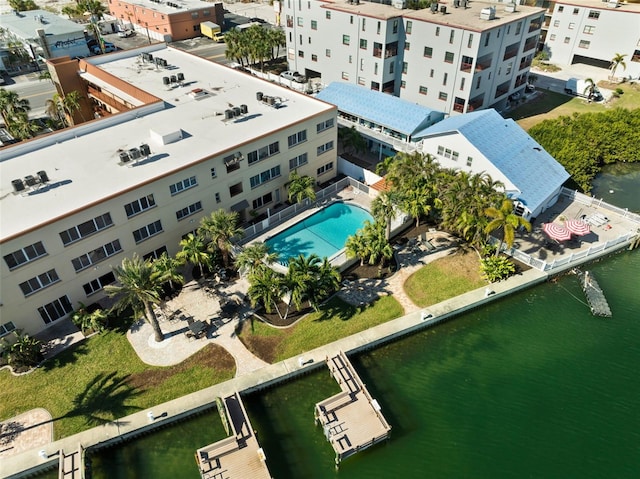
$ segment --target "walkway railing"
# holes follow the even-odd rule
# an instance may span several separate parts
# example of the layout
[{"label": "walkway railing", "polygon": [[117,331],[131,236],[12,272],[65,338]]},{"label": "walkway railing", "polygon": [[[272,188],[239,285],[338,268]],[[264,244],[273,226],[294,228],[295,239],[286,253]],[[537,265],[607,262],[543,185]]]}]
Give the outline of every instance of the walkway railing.
[{"label": "walkway railing", "polygon": [[577,202],[588,206],[602,208],[616,213],[624,218],[640,225],[640,215],[629,211],[628,208],[620,208],[604,202],[602,198],[601,200],[564,187],[561,190],[561,194]]}]

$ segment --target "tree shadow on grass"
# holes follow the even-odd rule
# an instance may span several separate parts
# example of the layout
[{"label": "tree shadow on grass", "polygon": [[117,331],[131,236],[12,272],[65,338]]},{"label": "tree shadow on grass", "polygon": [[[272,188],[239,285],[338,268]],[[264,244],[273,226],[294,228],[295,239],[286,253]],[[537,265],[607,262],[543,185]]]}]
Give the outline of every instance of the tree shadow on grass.
[{"label": "tree shadow on grass", "polygon": [[320,322],[335,319],[343,321],[346,321],[350,319],[359,311],[357,307],[343,301],[331,300],[322,307],[321,314],[314,322]]},{"label": "tree shadow on grass", "polygon": [[82,416],[88,426],[94,426],[110,422],[117,418],[123,417],[141,409],[140,407],[124,404],[129,400],[141,393],[127,383],[129,376],[125,375],[118,376],[116,371],[109,373],[101,373],[95,376],[86,386],[72,401],[74,408],[62,417],[68,418]]},{"label": "tree shadow on grass", "polygon": [[88,354],[88,348],[85,340],[82,341],[71,346],[43,362],[40,368],[45,371],[49,371],[57,368],[61,368],[76,362],[79,357]]}]

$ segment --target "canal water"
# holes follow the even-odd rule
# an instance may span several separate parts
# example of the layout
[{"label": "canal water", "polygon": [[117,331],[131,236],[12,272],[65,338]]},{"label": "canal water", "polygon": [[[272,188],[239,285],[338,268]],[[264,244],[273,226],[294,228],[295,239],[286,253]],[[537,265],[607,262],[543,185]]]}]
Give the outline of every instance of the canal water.
[{"label": "canal water", "polygon": [[[313,420],[313,404],[339,391],[326,368],[262,393],[245,396],[246,407],[267,457],[267,463],[274,478],[350,478],[522,478],[526,477],[635,478],[640,470],[640,385],[636,369],[640,361],[640,253],[624,252],[589,266],[606,294],[614,316],[608,319],[591,316],[575,276],[569,275],[512,296],[425,331],[353,358],[354,364],[393,428],[391,440],[344,461],[336,471],[332,449]],[[193,454],[197,448],[224,437],[218,414],[213,412],[118,447],[93,454],[94,478],[198,478]],[[620,205],[639,211],[640,205],[632,202]],[[640,204],[637,194],[630,198]]]}]

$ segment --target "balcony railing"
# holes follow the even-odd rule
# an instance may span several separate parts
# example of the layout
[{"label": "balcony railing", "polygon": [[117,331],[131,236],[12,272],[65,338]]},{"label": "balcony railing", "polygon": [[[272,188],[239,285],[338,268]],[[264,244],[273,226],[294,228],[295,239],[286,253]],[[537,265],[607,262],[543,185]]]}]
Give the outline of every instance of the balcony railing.
[{"label": "balcony railing", "polygon": [[456,112],[463,113],[464,111],[464,104],[460,104],[454,103],[453,108],[454,111]]},{"label": "balcony railing", "polygon": [[460,71],[467,72],[471,72],[472,67],[472,63],[466,63],[462,62],[460,66]]},{"label": "balcony railing", "polygon": [[532,62],[531,60],[523,62],[520,65],[519,70],[521,70],[531,66]]}]

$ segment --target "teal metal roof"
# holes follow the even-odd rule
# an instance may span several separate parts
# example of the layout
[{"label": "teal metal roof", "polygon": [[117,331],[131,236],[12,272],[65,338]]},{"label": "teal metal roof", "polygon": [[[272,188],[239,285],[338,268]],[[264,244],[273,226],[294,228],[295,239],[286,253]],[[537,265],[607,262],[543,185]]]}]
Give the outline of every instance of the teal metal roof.
[{"label": "teal metal roof", "polygon": [[383,93],[345,82],[333,82],[316,95],[317,98],[337,106],[339,111],[364,119],[409,136],[444,118],[444,113],[433,110],[417,104],[412,103],[389,94]]},{"label": "teal metal roof", "polygon": [[460,133],[509,179],[522,193],[517,198],[533,212],[552,195],[570,176],[564,168],[513,120],[504,118],[493,108],[451,117],[432,126],[420,133],[420,137],[425,138],[456,132]]}]

